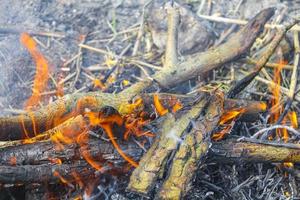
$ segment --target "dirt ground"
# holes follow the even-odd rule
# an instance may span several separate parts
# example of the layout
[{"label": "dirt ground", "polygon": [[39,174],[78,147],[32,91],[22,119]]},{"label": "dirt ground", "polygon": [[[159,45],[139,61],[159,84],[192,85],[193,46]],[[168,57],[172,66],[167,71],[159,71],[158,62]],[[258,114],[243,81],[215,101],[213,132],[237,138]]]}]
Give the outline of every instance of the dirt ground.
[{"label": "dirt ground", "polygon": [[[88,34],[85,44],[113,52],[119,56],[129,45],[129,50],[123,55],[131,55],[136,38],[129,35],[123,36],[118,36],[113,40],[114,34],[126,30],[131,27],[138,27],[146,0],[45,0],[0,0],[0,115],[4,116],[16,114],[22,111],[24,102],[31,94],[31,86],[35,72],[35,64],[27,51],[20,43],[20,32],[36,32],[43,31],[63,34],[65,38],[36,36],[39,42],[39,48],[48,59],[51,73],[55,80],[62,70],[63,78],[77,71],[78,64],[72,63],[66,66],[66,63],[80,52],[78,45],[81,41],[79,36]],[[220,166],[214,163],[210,163],[201,167],[187,199],[229,199],[233,197],[237,199],[289,199],[278,191],[286,190],[292,184],[297,184],[297,178],[289,176],[283,177],[273,165],[240,163],[240,164]],[[231,18],[235,18],[248,20],[261,10],[271,6],[280,9],[287,5],[290,14],[299,14],[300,2],[296,1],[272,0],[213,0],[210,8],[207,8],[207,1],[200,13],[205,14],[217,14]],[[82,49],[82,56],[79,61],[81,69],[93,66],[104,67],[107,60],[103,55]],[[64,85],[66,94],[79,90],[83,93],[94,89],[90,87],[90,80],[81,74],[75,82],[75,75]],[[231,24],[205,22],[213,31],[213,40],[217,41],[223,30],[230,28]],[[180,2],[195,13],[199,12],[202,0],[181,0]],[[131,194],[115,193],[113,199],[140,199],[142,198]],[[54,100],[55,96],[45,95],[45,104]],[[103,70],[94,75],[104,77],[110,70]],[[51,82],[47,91],[52,91],[55,87]],[[121,84],[117,83],[112,88],[119,88]],[[135,82],[134,76],[126,78]],[[128,76],[135,72],[129,71]],[[109,88],[108,92],[115,91]],[[68,68],[64,72],[62,68]]]}]

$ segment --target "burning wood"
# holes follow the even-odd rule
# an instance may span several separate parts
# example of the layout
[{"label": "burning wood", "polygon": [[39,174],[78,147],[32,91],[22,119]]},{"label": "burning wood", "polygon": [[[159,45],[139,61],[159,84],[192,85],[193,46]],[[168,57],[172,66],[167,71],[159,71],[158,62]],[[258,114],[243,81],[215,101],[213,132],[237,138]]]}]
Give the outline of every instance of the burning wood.
[{"label": "burning wood", "polygon": [[[289,110],[296,94],[296,82],[292,84],[288,97],[290,103],[284,107],[281,89],[281,71],[286,63],[281,60],[275,69],[271,93],[273,97],[271,102],[240,99],[233,99],[258,76],[261,71],[266,73],[264,67],[278,46],[288,30],[292,28],[298,21],[294,20],[276,32],[274,37],[270,39],[266,50],[261,53],[252,72],[237,82],[217,83],[212,81],[205,84],[194,85],[193,91],[184,92],[179,88],[187,82],[197,82],[196,78],[200,76],[204,77],[210,72],[248,53],[255,41],[262,32],[266,23],[274,14],[274,8],[269,8],[261,11],[243,27],[224,42],[203,52],[197,52],[182,58],[178,55],[178,34],[183,31],[179,28],[186,11],[180,4],[172,3],[167,5],[168,27],[165,55],[162,68],[122,55],[118,55],[83,44],[87,37],[81,37],[79,54],[86,49],[106,54],[110,59],[104,64],[111,68],[104,78],[94,77],[78,65],[73,85],[75,85],[81,72],[91,80],[93,89],[109,90],[110,86],[105,83],[118,65],[133,63],[155,69],[153,73],[142,68],[147,78],[136,82],[116,93],[93,92],[69,94],[40,109],[35,109],[41,100],[41,94],[46,89],[49,77],[48,62],[38,49],[35,40],[25,33],[21,34],[21,42],[30,53],[36,64],[36,72],[32,90],[32,95],[25,104],[27,112],[16,116],[0,118],[0,183],[5,185],[12,184],[45,183],[56,184],[60,182],[74,190],[76,184],[80,186],[80,190],[90,194],[85,179],[96,179],[103,174],[108,173],[119,176],[130,174],[127,186],[128,191],[161,199],[182,199],[187,195],[196,173],[201,171],[200,166],[207,162],[278,162],[290,167],[295,163],[300,163],[298,145],[293,143],[300,134],[297,130],[298,124],[296,112]],[[242,128],[237,131],[235,125],[244,122],[253,123],[259,121],[263,113],[270,115],[265,125],[275,125],[260,130],[253,134]],[[296,77],[299,59],[297,51],[292,77]],[[230,139],[232,132],[238,132],[242,137],[236,140]],[[282,139],[284,143],[256,139]],[[130,82],[126,79],[121,82],[125,87]],[[133,49],[138,49],[141,41],[138,41]],[[300,44],[294,43],[297,48]],[[156,188],[155,194],[151,193]]]}]

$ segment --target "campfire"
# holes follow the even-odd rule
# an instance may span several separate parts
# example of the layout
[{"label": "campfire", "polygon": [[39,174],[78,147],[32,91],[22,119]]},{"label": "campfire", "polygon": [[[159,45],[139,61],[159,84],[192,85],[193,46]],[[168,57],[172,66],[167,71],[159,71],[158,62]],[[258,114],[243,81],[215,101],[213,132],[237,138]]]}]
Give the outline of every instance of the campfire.
[{"label": "campfire", "polygon": [[[246,20],[217,15],[213,1],[196,1],[192,3],[171,1],[153,1],[146,2],[139,7],[139,23],[118,29],[116,13],[112,14],[112,20],[106,22],[108,29],[88,31],[66,32],[16,28],[0,28],[0,33],[16,36],[19,48],[26,53],[22,56],[29,61],[21,64],[34,66],[31,76],[25,67],[18,75],[20,81],[30,77],[30,82],[22,97],[7,108],[1,101],[3,113],[0,122],[0,199],[192,199],[299,199],[299,169],[300,157],[298,117],[299,88],[297,84],[299,61],[299,17],[288,13],[289,8],[286,4],[277,8],[269,7],[258,9]],[[67,46],[77,50],[71,55],[58,49]],[[237,14],[245,2],[238,0],[233,16]],[[114,10],[123,9],[123,3],[111,3]],[[66,10],[76,4],[61,2]],[[97,5],[86,3],[92,11]]]}]

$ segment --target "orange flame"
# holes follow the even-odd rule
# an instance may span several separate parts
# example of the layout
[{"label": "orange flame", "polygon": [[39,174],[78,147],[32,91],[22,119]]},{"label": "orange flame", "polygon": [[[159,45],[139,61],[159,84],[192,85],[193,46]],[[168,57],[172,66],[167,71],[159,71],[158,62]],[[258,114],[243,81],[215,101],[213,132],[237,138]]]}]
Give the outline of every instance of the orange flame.
[{"label": "orange flame", "polygon": [[97,161],[95,161],[89,153],[88,149],[88,145],[86,144],[88,140],[88,135],[87,133],[83,133],[77,137],[77,142],[81,147],[81,154],[86,161],[95,169],[99,171],[100,169],[101,171],[102,167]]},{"label": "orange flame", "polygon": [[100,125],[105,131],[105,132],[109,138],[113,145],[121,156],[129,163],[133,166],[136,167],[138,166],[138,163],[137,163],[132,159],[125,154],[116,141],[113,133],[111,129],[111,125],[115,123],[120,126],[123,124],[123,118],[118,114],[116,114],[108,116],[102,116],[102,114],[101,113],[87,112],[86,114],[90,121],[90,123],[93,127],[94,126]]},{"label": "orange flame", "polygon": [[[270,120],[271,123],[276,123],[278,120],[283,110],[283,106],[282,106],[280,101],[281,99],[281,89],[280,91],[281,83],[281,72],[283,68],[287,63],[286,61],[280,60],[279,65],[274,71],[274,80],[275,85],[271,90],[272,93],[274,98],[271,101],[271,103],[272,107],[270,111],[271,115]],[[285,142],[287,142],[289,137],[288,131],[285,129],[276,129],[276,136],[277,138],[282,137]],[[286,119],[284,118],[282,122],[282,124],[285,124],[286,123]],[[273,137],[269,137],[272,139],[273,139]]]},{"label": "orange flame", "polygon": [[228,122],[236,118],[241,114],[245,112],[245,109],[243,108],[238,108],[240,109],[231,110],[223,114],[220,119],[219,124],[222,125],[223,125]]},{"label": "orange flame", "polygon": [[267,104],[265,102],[261,102],[260,104],[259,102],[259,107],[262,111],[266,111],[267,107]]},{"label": "orange flame", "polygon": [[[281,81],[281,72],[283,68],[287,63],[286,61],[282,61],[282,59],[279,63],[279,66],[275,69],[274,74],[274,80],[273,80],[275,84],[274,88],[271,89],[273,96],[274,97],[271,102],[273,108],[277,108],[275,112],[272,117],[271,120],[272,122],[276,122],[279,118],[282,108],[281,104],[280,106],[281,93],[280,89]],[[277,130],[277,135],[278,137],[279,133]]]},{"label": "orange flame", "polygon": [[23,131],[23,133],[24,133],[26,138],[30,138],[29,134],[25,126],[24,117],[24,116],[22,113],[20,116],[20,120]]},{"label": "orange flame", "polygon": [[168,113],[168,110],[166,108],[165,109],[161,103],[157,94],[156,94],[153,96],[154,100],[153,98],[155,108],[156,108],[157,113],[161,116],[162,116]]},{"label": "orange flame", "polygon": [[[277,129],[279,130],[279,134],[282,134],[282,139],[283,137],[284,142],[288,142],[289,137],[289,133],[288,133],[287,129]],[[285,117],[282,121],[283,126],[285,123],[286,125],[286,119]]]},{"label": "orange flame", "polygon": [[291,113],[290,111],[288,115],[291,122],[292,127],[296,129],[297,127],[298,129],[298,122],[297,115],[295,111],[292,111]]},{"label": "orange flame", "polygon": [[32,91],[32,95],[25,103],[25,107],[28,108],[32,107],[37,105],[40,100],[41,96],[40,93],[44,91],[44,90],[47,86],[48,78],[49,80],[48,62],[46,59],[39,50],[38,51],[37,45],[33,38],[28,34],[26,33],[22,33],[20,39],[20,40],[22,44],[30,53],[36,64],[36,74],[34,79]]},{"label": "orange flame", "polygon": [[238,109],[231,110],[224,113],[220,118],[219,125],[225,125],[225,126],[221,131],[214,133],[213,134],[211,137],[213,140],[218,141],[224,138],[227,133],[231,130],[235,119],[241,114],[245,112],[247,110],[244,108],[236,108]]},{"label": "orange flame", "polygon": [[63,149],[63,144],[70,144],[75,143],[77,138],[86,131],[86,123],[81,115],[79,115],[76,117],[71,118],[66,121],[65,122],[66,126],[65,127],[56,129],[53,135],[51,135],[50,139],[55,143],[58,145],[59,149]]},{"label": "orange flame", "polygon": [[112,143],[120,155],[129,163],[133,166],[136,167],[138,167],[138,163],[137,163],[132,159],[125,154],[116,141],[112,132],[111,127],[109,124],[102,124],[101,126],[105,131],[110,139]]},{"label": "orange flame", "polygon": [[96,126],[100,124],[107,123],[115,123],[119,125],[120,127],[123,123],[123,118],[119,115],[113,115],[102,117],[98,116],[101,114],[94,112],[86,112],[86,115],[89,119],[89,121],[92,126]]},{"label": "orange flame", "polygon": [[143,100],[142,98],[138,98],[136,99],[135,99],[133,103],[129,104],[123,104],[118,108],[120,109],[118,109],[120,113],[131,113],[137,110],[142,108],[143,106]]},{"label": "orange flame", "polygon": [[62,176],[61,175],[58,171],[54,171],[53,174],[55,176],[59,178],[61,182],[70,186],[71,187],[75,187],[73,185]]},{"label": "orange flame", "polygon": [[213,134],[211,138],[215,141],[218,141],[224,138],[227,133],[229,132],[232,127],[230,126],[226,126],[224,129],[219,132]]},{"label": "orange flame", "polygon": [[175,113],[179,110],[182,109],[183,105],[178,101],[177,100],[175,104],[172,108],[172,112]]},{"label": "orange flame", "polygon": [[29,117],[30,116],[32,123],[34,135],[35,136],[39,135],[38,134],[36,125],[34,115],[32,112],[28,112]]},{"label": "orange flame", "polygon": [[[148,123],[149,123],[149,120],[142,119],[144,118],[142,117],[134,117],[136,116],[130,117],[132,116],[128,115],[125,120],[125,126],[126,130],[124,134],[124,139],[127,140],[128,140],[130,134],[136,135],[137,137],[146,136],[150,137],[154,137],[155,135],[149,131],[142,131],[141,128]],[[143,115],[142,113],[141,115]]]},{"label": "orange flame", "polygon": [[[81,115],[80,115],[75,118],[70,118],[69,121],[77,119],[77,123],[71,126],[55,132],[50,138],[57,146],[58,150],[63,150],[64,148],[64,144],[73,144],[78,143],[81,147],[81,154],[84,159],[94,168],[99,171],[102,167],[97,161],[93,160],[92,156],[89,153],[87,143],[88,139],[88,135],[86,130],[85,128],[86,124]],[[89,116],[92,122],[94,118],[95,118],[94,113],[89,112]],[[99,123],[103,121],[104,120],[100,121],[96,121]],[[67,123],[68,121],[64,122]]]},{"label": "orange flame", "polygon": [[102,166],[92,158],[88,151],[82,151],[81,154],[83,157],[87,162],[88,163],[95,169],[98,171],[100,171],[102,168]]}]

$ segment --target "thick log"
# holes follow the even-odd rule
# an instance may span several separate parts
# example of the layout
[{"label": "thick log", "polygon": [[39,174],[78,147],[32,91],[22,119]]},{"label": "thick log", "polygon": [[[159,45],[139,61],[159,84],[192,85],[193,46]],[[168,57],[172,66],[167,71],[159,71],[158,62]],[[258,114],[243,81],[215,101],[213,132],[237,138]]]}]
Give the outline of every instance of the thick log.
[{"label": "thick log", "polygon": [[[56,169],[60,170],[60,175],[67,178],[71,183],[74,177],[69,177],[68,173],[70,169],[75,170],[84,177],[92,175],[95,171],[90,165],[85,162],[81,155],[83,150],[88,152],[94,159],[102,164],[110,163],[118,169],[127,163],[118,153],[111,143],[96,139],[91,139],[88,144],[89,148],[82,149],[77,145],[65,145],[65,149],[61,151],[56,150],[55,145],[51,141],[44,142],[40,142],[33,144],[25,144],[13,147],[9,147],[0,151],[1,162],[0,165],[0,183],[10,183],[14,184],[18,183],[51,182],[58,182],[59,178],[51,173]],[[209,158],[208,162],[231,163],[249,162],[256,163],[275,163],[292,162],[300,165],[300,146],[296,144],[284,143],[262,142],[256,141],[256,143],[251,142],[239,141],[235,139],[231,139],[218,142],[213,142],[207,156]],[[195,135],[189,134],[185,141],[186,146],[181,145],[179,152],[183,152],[182,156],[178,154],[175,158],[173,166],[178,165],[180,161],[183,167],[177,168],[182,173],[178,173],[184,183],[188,183],[191,177],[193,170],[197,170],[197,157],[205,154],[207,148],[208,141],[203,141],[199,143],[193,148],[188,144],[194,144],[195,141],[201,139],[200,135]],[[127,155],[138,160],[144,153],[142,149],[132,142],[119,144]],[[171,174],[177,175],[175,168],[173,167],[169,177],[176,178],[173,180],[168,178],[165,185],[169,185],[169,183],[178,181],[180,180]],[[62,160],[62,165],[54,164],[53,161],[56,158]],[[85,173],[84,168],[91,170]],[[175,184],[171,189],[177,188]],[[14,155],[16,159],[11,159]],[[185,160],[180,158],[190,158]],[[16,176],[11,175],[16,172]],[[195,155],[190,157],[187,155]],[[186,147],[185,152],[183,147]],[[188,151],[191,154],[186,154]],[[186,188],[183,183],[183,188]],[[41,176],[39,170],[42,172]],[[76,164],[77,162],[82,164]],[[45,174],[45,177],[41,179]]]},{"label": "thick log", "polygon": [[35,143],[41,141],[49,140],[52,136],[56,134],[60,134],[66,137],[70,138],[74,138],[81,134],[82,133],[88,129],[87,125],[82,115],[78,115],[78,116],[70,118],[66,121],[51,129],[45,132],[34,137],[22,140],[6,141],[0,141],[0,149],[2,149],[11,146],[15,146],[23,144]]},{"label": "thick log", "polygon": [[[124,165],[127,161],[124,160],[110,142],[105,141],[97,138],[91,138],[84,146],[74,143],[75,144],[64,145],[64,149],[57,149],[56,144],[51,141],[47,141],[20,145],[7,147],[0,150],[0,165],[14,166],[23,165],[37,165],[41,164],[52,163],[54,159],[59,159],[63,163],[70,161],[79,160],[83,159],[82,154],[88,154],[92,158],[104,164],[107,162],[112,163],[116,165]],[[135,158],[138,160],[143,153],[143,150],[134,143],[129,141],[126,144],[124,141],[119,143],[120,146],[128,156]]]},{"label": "thick log", "polygon": [[68,119],[83,113],[87,108],[91,110],[98,110],[105,106],[111,106],[118,109],[123,105],[128,103],[127,99],[117,97],[113,94],[106,94],[95,92],[93,93],[68,95],[43,108],[36,111],[29,112],[18,116],[8,117],[0,117],[0,140],[13,140],[22,139],[34,136],[52,128],[62,123]]},{"label": "thick log", "polygon": [[41,183],[45,182],[50,183],[56,183],[61,181],[61,177],[71,182],[76,181],[74,176],[71,174],[75,173],[79,174],[83,177],[88,178],[94,177],[94,173],[95,171],[87,162],[83,161],[79,161],[72,164],[53,164],[33,165],[11,166],[0,166],[0,183],[12,184]]},{"label": "thick log", "polygon": [[138,167],[134,171],[131,176],[127,189],[136,193],[147,195],[152,189],[160,175],[164,172],[164,167],[168,158],[171,154],[177,147],[180,141],[182,136],[187,130],[191,125],[191,120],[195,120],[200,114],[203,109],[207,104],[210,98],[204,98],[192,107],[191,110],[181,116],[177,120],[173,114],[167,114],[165,119],[159,132],[155,142],[151,146],[151,147],[147,152],[141,159]]},{"label": "thick log", "polygon": [[220,118],[223,112],[223,97],[217,96],[218,95],[211,97],[210,103],[202,114],[195,123],[196,124],[181,143],[179,148],[172,160],[172,166],[167,178],[163,184],[161,189],[158,195],[159,199],[182,199],[186,195],[189,190],[189,186],[192,182],[192,180],[196,173],[196,171],[201,162],[206,155],[211,144],[210,139],[211,134],[213,130],[218,124]]},{"label": "thick log", "polygon": [[[213,142],[208,156],[211,161],[226,162],[230,162],[232,163],[241,161],[246,162],[287,162],[300,163],[300,146],[296,144],[284,143],[260,142],[255,143],[238,141],[234,139],[230,139],[218,142]],[[13,166],[18,165],[34,165],[51,163],[51,158],[59,158],[63,163],[72,160],[78,160],[83,159],[80,154],[82,150],[79,145],[73,144],[64,146],[64,150],[57,150],[56,145],[49,141],[44,142],[40,142],[33,144],[26,144],[18,146],[9,147],[0,150],[0,165],[9,165]],[[89,148],[86,151],[94,158],[100,158],[113,163],[122,165],[122,164],[126,163],[118,153],[111,143],[95,138],[89,140],[88,145]],[[123,142],[119,144],[126,154],[137,160],[143,155],[143,150],[135,144],[130,141],[126,143]]]},{"label": "thick log", "polygon": [[282,143],[275,143],[266,141],[262,142],[258,140],[254,142],[246,142],[238,141],[233,139],[231,140],[226,140],[219,142],[213,143],[208,156],[213,161],[229,163],[250,162],[258,163],[271,162],[277,163],[287,162],[300,163],[300,145],[296,144]]}]

